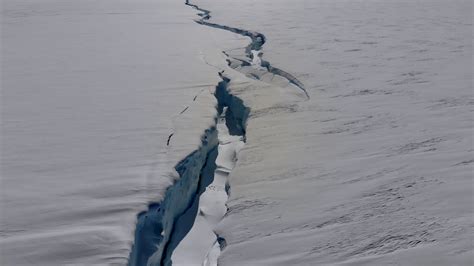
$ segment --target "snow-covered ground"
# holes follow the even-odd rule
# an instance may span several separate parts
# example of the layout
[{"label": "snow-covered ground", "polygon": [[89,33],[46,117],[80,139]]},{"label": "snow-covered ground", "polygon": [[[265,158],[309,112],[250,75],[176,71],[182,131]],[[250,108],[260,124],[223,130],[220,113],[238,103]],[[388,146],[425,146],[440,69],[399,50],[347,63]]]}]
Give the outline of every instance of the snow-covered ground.
[{"label": "snow-covered ground", "polygon": [[[291,79],[264,72],[261,59],[252,60],[250,66],[235,67],[232,60],[244,59],[249,38],[201,23],[194,23],[196,11],[182,1],[165,0],[113,1],[7,0],[2,3],[2,129],[1,254],[2,265],[42,264],[126,264],[130,255],[132,264],[157,263],[172,258],[184,263],[201,255],[185,256],[182,251],[200,249],[192,244],[193,224],[182,222],[186,208],[197,202],[195,190],[202,182],[192,178],[207,177],[215,165],[232,169],[227,181],[230,185],[227,214],[217,223],[197,220],[195,226],[208,226],[225,243],[218,259],[220,265],[310,265],[333,264],[366,265],[472,265],[473,162],[472,1],[414,0],[293,0],[198,0],[190,2],[212,12],[208,22],[265,34],[263,51],[263,59]],[[235,121],[245,122],[245,144],[234,160],[213,151],[222,151],[226,129],[218,125],[220,145],[215,131],[218,102],[233,110]],[[228,94],[213,95],[223,69]],[[201,214],[213,212],[204,208],[214,205],[204,192],[201,196]],[[191,229],[191,233],[178,245],[176,235]],[[243,105],[251,109],[248,118],[240,113]],[[171,256],[173,245],[177,245],[175,257]],[[155,223],[165,229],[153,231]]]},{"label": "snow-covered ground", "polygon": [[[177,163],[201,144],[200,137],[214,121],[216,99],[211,93],[220,79],[215,68],[205,63],[203,53],[217,45],[213,30],[202,27],[193,22],[195,13],[180,1],[128,0],[75,1],[49,0],[2,0],[1,105],[1,206],[0,265],[38,265],[117,263],[123,264],[128,261],[138,212],[146,209],[149,202],[161,200],[165,190],[176,176],[172,170]],[[168,147],[167,142],[170,133],[174,133]]]},{"label": "snow-covered ground", "polygon": [[318,265],[326,263],[361,265],[472,265],[473,188],[472,177],[473,172],[472,114],[474,101],[472,87],[472,1],[350,1],[346,0],[318,1],[255,1],[238,1],[199,1],[201,7],[212,10],[212,22],[258,31],[267,36],[263,57],[274,65],[291,72],[304,83],[311,97],[309,101],[293,99],[281,94],[276,88],[234,77],[229,87],[252,109],[247,126],[247,142],[230,177],[229,211],[216,232],[226,239],[227,245],[219,260],[222,265]]}]

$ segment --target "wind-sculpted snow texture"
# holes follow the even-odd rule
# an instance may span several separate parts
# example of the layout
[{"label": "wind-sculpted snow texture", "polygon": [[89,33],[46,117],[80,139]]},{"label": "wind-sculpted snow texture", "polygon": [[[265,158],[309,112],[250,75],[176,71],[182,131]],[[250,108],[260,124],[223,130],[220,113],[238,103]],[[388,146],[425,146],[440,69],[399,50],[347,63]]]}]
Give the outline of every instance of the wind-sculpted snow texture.
[{"label": "wind-sculpted snow texture", "polygon": [[[163,201],[169,187],[176,183],[184,185],[190,176],[204,171],[202,162],[216,144],[211,142],[206,145],[201,141],[201,135],[211,138],[217,114],[214,88],[220,80],[214,68],[197,55],[212,52],[211,47],[216,44],[208,28],[198,25],[189,19],[196,15],[179,1],[169,0],[89,0],[73,1],[51,0],[2,0],[1,103],[1,127],[0,265],[123,265],[128,264],[136,227],[145,232],[151,227],[148,222],[156,223],[152,231],[159,231],[159,219],[144,219],[147,210],[157,210],[168,206],[170,201]],[[151,240],[136,242],[143,247],[142,255],[155,252],[149,245],[159,241],[154,234],[142,236]],[[184,164],[183,158],[194,161],[195,165]],[[158,217],[162,213],[151,211],[149,216]],[[182,161],[187,170],[175,166]],[[188,183],[188,187],[194,189],[195,183]],[[169,228],[169,219],[162,225]],[[181,181],[178,171],[185,177]]]},{"label": "wind-sculpted snow texture", "polygon": [[228,203],[229,211],[216,230],[228,243],[219,259],[219,265],[473,265],[472,230],[472,174],[473,170],[472,117],[474,102],[472,88],[472,39],[471,0],[439,1],[435,0],[407,1],[298,0],[226,1],[201,0],[198,4],[212,10],[212,23],[265,32],[265,59],[288,70],[305,83],[311,100],[299,101],[287,96],[286,91],[257,80],[251,81],[231,76],[230,87],[252,110],[247,123],[246,146],[241,150],[230,180],[232,191]]}]

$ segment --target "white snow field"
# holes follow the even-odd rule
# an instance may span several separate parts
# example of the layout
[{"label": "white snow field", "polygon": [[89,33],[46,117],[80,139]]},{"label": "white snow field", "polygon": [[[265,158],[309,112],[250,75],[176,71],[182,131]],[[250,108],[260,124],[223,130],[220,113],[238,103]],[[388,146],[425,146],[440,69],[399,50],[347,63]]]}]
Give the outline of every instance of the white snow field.
[{"label": "white snow field", "polygon": [[143,265],[473,265],[473,175],[472,2],[468,0],[238,0],[195,0],[185,5],[184,0],[6,0],[2,2],[1,103],[1,192],[0,265],[128,264]]},{"label": "white snow field", "polygon": [[[201,135],[216,122],[216,99],[211,93],[220,80],[215,68],[206,64],[203,55],[208,50],[215,50],[220,55],[214,31],[193,22],[195,12],[185,6],[182,1],[164,0],[80,0],[4,0],[2,4],[1,101],[1,192],[0,265],[126,264],[129,259],[138,213],[147,209],[149,202],[160,202],[167,188],[178,176],[172,167],[201,144]],[[174,133],[167,147],[168,136]]]}]

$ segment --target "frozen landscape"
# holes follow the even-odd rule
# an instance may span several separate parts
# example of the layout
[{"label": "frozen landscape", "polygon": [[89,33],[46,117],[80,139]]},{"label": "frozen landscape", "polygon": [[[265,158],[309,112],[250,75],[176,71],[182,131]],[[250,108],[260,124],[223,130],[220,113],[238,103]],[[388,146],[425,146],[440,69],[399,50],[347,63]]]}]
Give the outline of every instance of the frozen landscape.
[{"label": "frozen landscape", "polygon": [[3,0],[1,8],[1,138],[0,265],[8,265],[346,265],[473,265],[473,176],[474,154],[473,137],[472,0],[189,0]]}]

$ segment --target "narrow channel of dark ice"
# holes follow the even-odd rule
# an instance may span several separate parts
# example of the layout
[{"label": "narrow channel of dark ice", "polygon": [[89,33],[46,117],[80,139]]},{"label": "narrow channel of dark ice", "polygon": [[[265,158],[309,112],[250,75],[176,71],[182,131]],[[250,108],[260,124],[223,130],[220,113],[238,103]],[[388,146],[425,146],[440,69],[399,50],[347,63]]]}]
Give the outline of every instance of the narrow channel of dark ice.
[{"label": "narrow channel of dark ice", "polygon": [[[250,66],[254,55],[251,51],[261,51],[266,41],[266,38],[264,34],[254,31],[247,30],[220,24],[209,22],[211,15],[210,16],[211,11],[202,8],[195,4],[193,4],[188,0],[186,0],[185,4],[194,8],[201,12],[197,14],[202,18],[195,20],[196,23],[207,26],[232,32],[250,38],[251,42],[246,46],[245,50],[245,54],[249,61],[241,60],[243,59],[231,58],[234,60],[240,61],[242,66]],[[261,67],[263,67],[269,72],[276,75],[280,76],[286,79],[291,83],[303,91],[307,99],[311,98],[310,97],[303,83],[294,76],[288,72],[276,67],[272,66],[269,61],[261,59]],[[224,51],[224,54],[230,58],[229,54]],[[263,54],[258,52],[260,59]]]},{"label": "narrow channel of dark ice", "polygon": [[[138,214],[133,245],[129,257],[128,265],[132,266],[151,265],[172,265],[171,259],[173,252],[181,241],[193,227],[199,208],[199,200],[201,195],[213,181],[216,168],[216,159],[218,155],[218,148],[219,142],[217,128],[217,118],[215,118],[214,124],[202,134],[200,147],[189,154],[175,165],[175,169],[179,176],[173,184],[167,189],[162,201],[150,204],[147,210]],[[242,140],[245,142],[246,123],[250,110],[239,98],[229,93],[228,85],[231,80],[219,72],[221,80],[216,87],[214,95],[217,101],[216,112],[218,117],[225,116],[225,123],[230,135],[242,136]],[[216,234],[217,240],[221,249],[225,248],[225,239]],[[226,187],[227,194],[230,188]],[[167,145],[171,144],[168,140]]]}]

